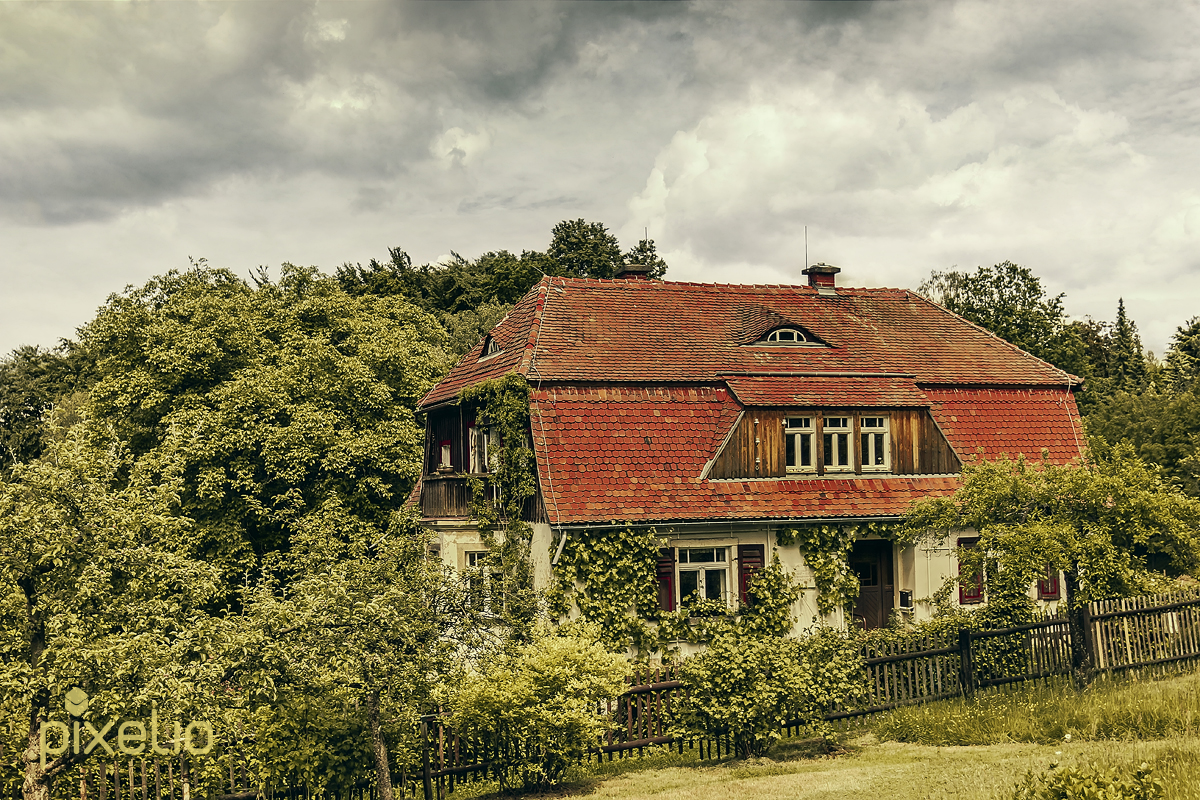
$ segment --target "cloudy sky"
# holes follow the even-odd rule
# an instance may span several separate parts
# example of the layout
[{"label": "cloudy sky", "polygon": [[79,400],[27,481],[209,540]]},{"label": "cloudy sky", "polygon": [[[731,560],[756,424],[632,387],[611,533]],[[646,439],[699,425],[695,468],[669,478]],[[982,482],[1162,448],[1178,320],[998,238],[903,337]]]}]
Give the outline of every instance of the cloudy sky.
[{"label": "cloudy sky", "polygon": [[554,223],[577,216],[607,224],[628,248],[648,229],[676,279],[733,282],[801,282],[807,224],[810,260],[840,265],[844,284],[914,287],[932,271],[1011,260],[1031,267],[1076,317],[1111,319],[1122,296],[1149,347],[1161,353],[1174,328],[1200,310],[1200,4],[1029,2],[750,3],[474,2],[0,3],[0,353],[22,344],[51,345],[89,319],[108,294],[199,257],[241,273],[286,261],[333,269],[404,247],[418,263],[498,249],[544,249]]}]

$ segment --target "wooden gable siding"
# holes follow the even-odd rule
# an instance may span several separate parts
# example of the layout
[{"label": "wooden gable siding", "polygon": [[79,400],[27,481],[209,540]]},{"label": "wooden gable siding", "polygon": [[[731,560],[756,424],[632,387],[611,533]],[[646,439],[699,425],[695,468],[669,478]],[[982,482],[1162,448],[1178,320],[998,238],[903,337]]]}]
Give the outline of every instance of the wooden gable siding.
[{"label": "wooden gable siding", "polygon": [[[826,416],[855,416],[855,469],[861,474],[861,455],[858,444],[858,415],[882,415],[890,418],[892,474],[953,474],[960,471],[961,463],[926,409],[760,409],[748,408],[716,457],[709,478],[786,477],[786,453],[783,432],[784,417],[808,416],[820,419]],[[819,465],[822,461],[820,427],[818,422],[814,455]]]},{"label": "wooden gable siding", "polygon": [[747,409],[717,458],[710,473],[711,478],[762,477],[783,477],[786,473],[786,455],[783,437],[783,419],[786,413],[781,409]]}]

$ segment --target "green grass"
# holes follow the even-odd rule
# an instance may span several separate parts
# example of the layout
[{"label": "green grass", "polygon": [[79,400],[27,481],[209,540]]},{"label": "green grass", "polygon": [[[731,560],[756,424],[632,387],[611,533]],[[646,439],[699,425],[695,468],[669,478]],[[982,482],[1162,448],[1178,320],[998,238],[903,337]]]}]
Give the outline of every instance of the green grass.
[{"label": "green grass", "polygon": [[[1054,766],[1133,766],[1149,761],[1166,787],[1166,800],[1200,800],[1200,673],[1156,680],[1101,680],[1082,693],[1065,684],[1030,686],[978,696],[974,703],[958,700],[905,708],[879,716],[846,735],[842,751],[832,754],[796,740],[782,740],[762,759],[700,763],[695,750],[678,754],[660,748],[640,759],[632,758],[582,767],[554,796],[620,800],[762,800],[788,797],[806,800],[961,800],[1008,800],[1015,786],[1028,772],[1040,773]],[[486,787],[476,787],[474,797],[486,792]],[[456,792],[450,800],[468,797]]]},{"label": "green grass", "polygon": [[897,709],[871,721],[871,729],[880,739],[931,745],[974,745],[1010,742],[1051,743],[1062,742],[1069,735],[1073,740],[1152,739],[1200,736],[1200,672],[1156,680],[1102,678],[1080,693],[1065,683],[1052,683],[981,695],[970,701],[959,699]]}]

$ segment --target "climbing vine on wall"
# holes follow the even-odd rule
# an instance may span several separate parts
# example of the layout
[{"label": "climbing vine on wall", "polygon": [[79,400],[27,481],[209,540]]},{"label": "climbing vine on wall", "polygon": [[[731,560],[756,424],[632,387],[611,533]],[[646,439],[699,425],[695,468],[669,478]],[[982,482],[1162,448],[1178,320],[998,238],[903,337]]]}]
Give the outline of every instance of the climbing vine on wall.
[{"label": "climbing vine on wall", "polygon": [[521,518],[526,502],[537,493],[533,454],[529,442],[530,388],[523,376],[510,374],[464,388],[459,396],[463,405],[475,408],[477,424],[495,430],[498,447],[489,452],[490,472],[486,479],[470,477],[471,509],[483,541],[489,552],[484,567],[491,575],[492,611],[500,615],[518,637],[523,638],[537,614],[537,597],[534,589],[530,553],[532,526]]},{"label": "climbing vine on wall", "polygon": [[641,528],[628,525],[622,529],[589,529],[567,532],[555,570],[556,581],[549,593],[550,608],[562,618],[568,615],[573,606],[583,620],[599,624],[605,644],[615,650],[631,647],[639,654],[659,650],[655,629],[646,621],[659,616],[656,563],[664,541],[654,528]]},{"label": "climbing vine on wall", "polygon": [[659,609],[657,560],[667,540],[654,528],[628,525],[621,529],[587,529],[568,533],[555,569],[556,581],[549,593],[551,610],[563,618],[576,608],[582,621],[599,624],[605,643],[614,650],[630,650],[641,659],[655,653],[672,656],[679,642],[706,643],[734,629],[749,636],[783,636],[793,629],[792,607],[801,590],[775,555],[770,563],[755,573],[752,583],[752,600],[732,610],[724,601],[700,600],[675,611],[666,612]]},{"label": "climbing vine on wall", "polygon": [[858,577],[849,566],[848,557],[854,543],[858,539],[860,531],[855,526],[821,525],[810,525],[778,530],[777,541],[780,546],[798,544],[808,566],[813,570],[818,592],[818,609],[821,614],[828,614],[840,607],[848,612],[852,610],[859,595],[860,587]]}]

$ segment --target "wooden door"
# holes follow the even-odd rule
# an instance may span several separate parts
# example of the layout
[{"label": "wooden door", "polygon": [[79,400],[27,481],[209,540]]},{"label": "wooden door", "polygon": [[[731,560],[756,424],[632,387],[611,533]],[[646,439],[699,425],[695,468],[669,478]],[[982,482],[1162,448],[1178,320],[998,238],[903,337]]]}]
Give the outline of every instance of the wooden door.
[{"label": "wooden door", "polygon": [[860,583],[860,594],[853,614],[855,623],[867,629],[885,626],[893,607],[895,574],[892,543],[884,540],[863,540],[855,543],[849,558],[850,567],[858,575]]}]

